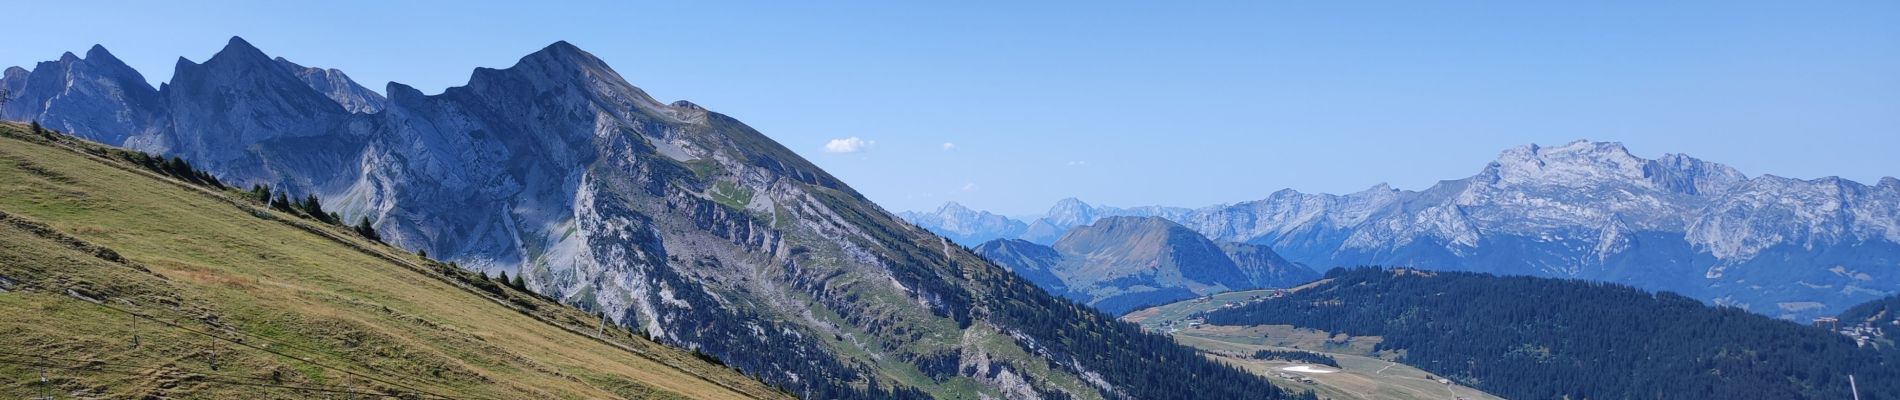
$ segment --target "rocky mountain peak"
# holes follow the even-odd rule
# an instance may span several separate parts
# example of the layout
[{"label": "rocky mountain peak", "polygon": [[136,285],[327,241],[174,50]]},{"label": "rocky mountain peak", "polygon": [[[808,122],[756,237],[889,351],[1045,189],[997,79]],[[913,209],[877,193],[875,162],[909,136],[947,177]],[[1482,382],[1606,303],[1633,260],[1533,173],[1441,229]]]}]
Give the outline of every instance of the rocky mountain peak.
[{"label": "rocky mountain peak", "polygon": [[1614,180],[1635,180],[1643,178],[1643,168],[1647,161],[1631,154],[1621,143],[1579,140],[1561,146],[1543,147],[1535,144],[1515,147],[1505,151],[1487,169],[1486,175],[1492,175],[1499,183],[1574,186]]},{"label": "rocky mountain peak", "polygon": [[670,104],[670,106],[684,110],[697,111],[703,112],[708,110],[707,109],[695,103],[685,100],[678,100]]},{"label": "rocky mountain peak", "polygon": [[[15,97],[19,96],[21,90],[25,83],[30,71],[17,66],[5,68],[4,73],[0,73],[0,88],[10,92],[8,100],[12,100]],[[0,116],[6,116],[5,110],[0,108]]]},{"label": "rocky mountain peak", "polygon": [[954,201],[948,201],[937,208],[936,213],[940,214],[955,213],[969,213],[974,211]]},{"label": "rocky mountain peak", "polygon": [[1093,209],[1090,205],[1076,198],[1071,197],[1060,200],[1051,207],[1044,218],[1056,225],[1065,227],[1083,225],[1092,222]]},{"label": "rocky mountain peak", "polygon": [[95,45],[81,58],[67,51],[58,60],[38,63],[31,71],[15,67],[8,70],[0,87],[13,92],[5,110],[0,110],[0,117],[19,120],[35,119],[55,129],[76,134],[109,144],[122,145],[131,137],[142,135],[161,112],[162,106],[156,90],[136,71],[112,55],[104,47]]},{"label": "rocky mountain peak", "polygon": [[119,63],[118,59],[107,50],[106,48],[99,44],[94,44],[86,53],[85,59],[95,61],[105,61],[109,60],[112,62]]},{"label": "rocky mountain peak", "polygon": [[372,113],[381,111],[387,104],[387,100],[381,95],[356,83],[340,70],[309,67],[305,67],[278,56],[273,61],[302,80],[310,87],[335,101],[347,110],[357,113]]},{"label": "rocky mountain peak", "polygon": [[[280,175],[260,170],[256,144],[280,138],[315,137],[336,133],[350,112],[340,103],[313,89],[302,79],[242,38],[235,37],[221,50],[201,64],[181,58],[171,81],[161,89],[175,132],[168,139],[182,157],[223,172],[223,177],[245,182],[253,179],[271,181]],[[310,154],[311,148],[300,151],[291,151],[283,155]]]},{"label": "rocky mountain peak", "polygon": [[562,78],[580,78],[584,77],[605,78],[597,75],[612,75],[612,78],[618,80],[619,76],[602,61],[593,55],[565,41],[558,41],[537,51],[524,56],[508,70],[537,70],[552,76],[559,74],[584,74],[588,76],[565,76]]},{"label": "rocky mountain peak", "polygon": [[206,61],[207,64],[220,61],[225,62],[254,62],[259,63],[271,61],[271,58],[262,51],[241,37],[233,36],[222,49]]},{"label": "rocky mountain peak", "polygon": [[1719,194],[1746,180],[1747,176],[1733,168],[1723,164],[1708,162],[1684,155],[1671,153],[1652,161],[1644,168],[1649,181],[1670,192],[1694,195],[1710,195]]},{"label": "rocky mountain peak", "polygon": [[605,110],[638,112],[684,122],[703,122],[704,112],[687,112],[661,103],[627,81],[597,57],[565,41],[558,41],[519,59],[517,63],[505,69],[477,68],[466,86],[449,88],[444,94],[453,97],[519,97],[521,102],[532,101],[567,107],[591,107],[584,104],[593,104]]}]

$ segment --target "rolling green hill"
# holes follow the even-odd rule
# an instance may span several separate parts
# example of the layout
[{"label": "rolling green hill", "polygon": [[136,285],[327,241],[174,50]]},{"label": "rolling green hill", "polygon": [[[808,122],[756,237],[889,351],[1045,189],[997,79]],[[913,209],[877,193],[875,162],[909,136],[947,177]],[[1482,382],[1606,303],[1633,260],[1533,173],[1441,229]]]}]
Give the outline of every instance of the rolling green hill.
[{"label": "rolling green hill", "polygon": [[166,177],[119,158],[127,153],[60,136],[41,137],[16,124],[0,124],[0,393],[13,398],[48,395],[58,398],[329,398],[361,397],[502,399],[525,398],[785,398],[789,396],[696,353],[655,344],[630,331],[602,325],[596,317],[453,267],[366,240],[343,227],[264,207],[237,192]]}]

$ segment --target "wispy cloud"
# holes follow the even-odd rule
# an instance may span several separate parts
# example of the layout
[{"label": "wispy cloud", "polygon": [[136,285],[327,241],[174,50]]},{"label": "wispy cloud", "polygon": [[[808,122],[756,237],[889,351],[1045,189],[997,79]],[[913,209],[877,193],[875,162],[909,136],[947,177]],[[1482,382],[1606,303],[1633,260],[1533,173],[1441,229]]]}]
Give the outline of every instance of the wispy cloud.
[{"label": "wispy cloud", "polygon": [[953,151],[957,149],[957,145],[951,142],[944,142],[941,146],[943,150],[948,151]]},{"label": "wispy cloud", "polygon": [[1082,167],[1088,165],[1087,161],[1082,161],[1078,160],[1076,161],[1070,161],[1065,164],[1065,166],[1072,167]]},{"label": "wispy cloud", "polygon": [[973,182],[968,182],[959,189],[963,192],[972,192],[978,190],[978,185]]},{"label": "wispy cloud", "polygon": [[875,145],[875,141],[869,140],[865,140],[855,136],[831,139],[824,146],[824,151],[830,153],[854,153],[864,151]]}]

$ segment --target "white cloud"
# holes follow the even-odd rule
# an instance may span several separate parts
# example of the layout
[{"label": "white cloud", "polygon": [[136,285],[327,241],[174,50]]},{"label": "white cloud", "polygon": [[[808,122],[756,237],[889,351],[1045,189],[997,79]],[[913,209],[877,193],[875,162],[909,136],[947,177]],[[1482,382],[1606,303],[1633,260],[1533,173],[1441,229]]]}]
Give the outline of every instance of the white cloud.
[{"label": "white cloud", "polygon": [[944,142],[941,146],[943,150],[950,151],[956,150],[957,148],[956,144],[949,142]]},{"label": "white cloud", "polygon": [[978,190],[978,185],[972,182],[969,182],[961,187],[961,191],[966,192],[970,192]]},{"label": "white cloud", "polygon": [[853,153],[867,150],[871,147],[875,145],[875,141],[865,140],[855,136],[852,137],[832,139],[825,144],[824,151],[831,153]]},{"label": "white cloud", "polygon": [[1087,165],[1087,161],[1069,161],[1064,165],[1071,167],[1079,167]]}]

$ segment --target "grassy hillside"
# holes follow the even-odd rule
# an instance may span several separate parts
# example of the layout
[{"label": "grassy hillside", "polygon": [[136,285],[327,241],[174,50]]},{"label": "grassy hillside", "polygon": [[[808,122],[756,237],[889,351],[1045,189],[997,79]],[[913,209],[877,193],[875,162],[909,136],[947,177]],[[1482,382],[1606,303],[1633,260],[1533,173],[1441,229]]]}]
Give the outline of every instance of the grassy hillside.
[{"label": "grassy hillside", "polygon": [[657,345],[627,331],[600,327],[598,318],[429,260],[359,238],[346,229],[263,208],[231,191],[213,190],[157,175],[110,157],[107,149],[65,138],[49,141],[13,124],[0,125],[0,290],[0,392],[11,398],[50,394],[58,398],[316,398],[374,394],[405,398],[708,398],[786,398],[785,394],[686,351]]}]

